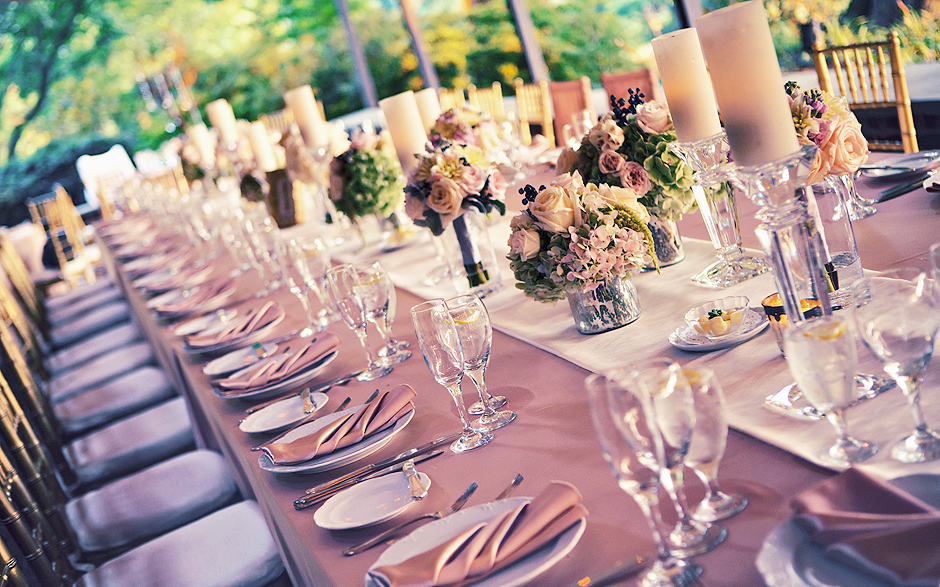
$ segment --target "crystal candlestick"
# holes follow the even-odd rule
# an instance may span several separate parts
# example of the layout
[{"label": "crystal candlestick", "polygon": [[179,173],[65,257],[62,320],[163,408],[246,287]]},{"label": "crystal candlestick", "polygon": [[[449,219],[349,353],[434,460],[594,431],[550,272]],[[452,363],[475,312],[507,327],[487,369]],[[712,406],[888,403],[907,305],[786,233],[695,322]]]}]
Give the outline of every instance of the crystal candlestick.
[{"label": "crystal candlestick", "polygon": [[681,159],[695,171],[696,185],[693,190],[711,241],[717,252],[718,260],[691,278],[695,282],[709,287],[725,288],[766,272],[769,268],[762,259],[746,255],[743,249],[732,177],[734,169],[729,163],[730,149],[723,131],[712,136],[693,142],[672,143],[670,147]]},{"label": "crystal candlestick", "polygon": [[743,185],[752,201],[761,207],[756,217],[762,222],[755,231],[774,270],[774,277],[786,314],[794,321],[803,321],[802,299],[818,299],[824,314],[830,314],[829,288],[825,268],[825,250],[815,221],[808,211],[806,195],[803,187],[816,151],[816,145],[807,145],[791,155],[766,164],[738,167],[736,177]]}]

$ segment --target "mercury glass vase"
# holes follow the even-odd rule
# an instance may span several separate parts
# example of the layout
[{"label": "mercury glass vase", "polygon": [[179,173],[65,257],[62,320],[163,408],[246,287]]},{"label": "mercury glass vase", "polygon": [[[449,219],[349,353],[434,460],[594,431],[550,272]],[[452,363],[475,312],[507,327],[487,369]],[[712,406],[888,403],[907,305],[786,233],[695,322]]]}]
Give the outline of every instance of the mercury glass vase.
[{"label": "mercury glass vase", "polygon": [[596,334],[616,329],[631,323],[640,318],[641,310],[638,295],[631,278],[611,279],[577,288],[572,288],[566,291],[566,295],[576,327],[582,334]]},{"label": "mercury glass vase", "polygon": [[[673,220],[655,216],[651,216],[648,225],[652,235],[659,268],[671,266],[685,259],[685,254],[677,223]],[[655,266],[646,266],[643,271],[655,270]]]},{"label": "mercury glass vase", "polygon": [[474,210],[467,210],[450,224],[440,237],[454,287],[458,294],[472,293],[482,297],[502,290],[502,282],[496,253],[491,241],[484,215]]}]

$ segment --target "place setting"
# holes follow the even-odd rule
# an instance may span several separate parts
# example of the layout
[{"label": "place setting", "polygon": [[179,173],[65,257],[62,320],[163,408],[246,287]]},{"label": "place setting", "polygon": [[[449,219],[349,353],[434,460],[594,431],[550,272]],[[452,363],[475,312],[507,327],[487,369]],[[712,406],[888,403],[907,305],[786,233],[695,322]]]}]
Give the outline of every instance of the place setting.
[{"label": "place setting", "polygon": [[193,314],[211,312],[221,309],[228,304],[238,288],[237,282],[226,277],[212,281],[207,281],[196,285],[174,289],[150,299],[147,303],[147,307],[153,310],[158,318],[169,321],[176,320]]},{"label": "place setting", "polygon": [[247,310],[245,313],[223,323],[221,327],[210,327],[207,331],[199,332],[188,335],[184,338],[185,343],[183,349],[187,354],[211,354],[222,353],[266,339],[278,324],[282,322],[286,315],[283,307],[276,303],[268,301],[258,308]]}]

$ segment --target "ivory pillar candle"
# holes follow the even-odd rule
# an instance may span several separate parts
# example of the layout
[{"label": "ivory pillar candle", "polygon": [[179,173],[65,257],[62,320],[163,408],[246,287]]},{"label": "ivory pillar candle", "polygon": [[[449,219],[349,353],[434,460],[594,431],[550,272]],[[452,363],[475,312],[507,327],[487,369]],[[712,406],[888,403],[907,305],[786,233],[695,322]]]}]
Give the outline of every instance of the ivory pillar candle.
[{"label": "ivory pillar candle", "polygon": [[762,4],[756,0],[751,0],[711,12],[697,19],[697,28],[734,159],[741,166],[753,166],[768,163],[796,153],[799,148],[767,17]]},{"label": "ivory pillar candle", "polygon": [[206,111],[209,119],[213,127],[218,130],[221,142],[226,146],[236,144],[238,141],[239,136],[236,119],[231,105],[224,99],[219,99],[207,104]]},{"label": "ivory pillar candle", "polygon": [[213,138],[208,129],[204,123],[199,123],[189,127],[186,132],[190,141],[199,153],[200,157],[200,163],[206,167],[211,167],[214,165],[215,153],[215,147]]},{"label": "ivory pillar candle", "polygon": [[414,93],[409,91],[378,101],[386,120],[386,124],[390,134],[406,178],[418,164],[414,154],[424,153],[427,137]]},{"label": "ivory pillar candle", "polygon": [[308,84],[286,91],[284,95],[285,104],[290,108],[306,145],[311,148],[318,148],[329,142],[324,120],[320,113],[312,88]]},{"label": "ivory pillar candle", "polygon": [[266,128],[261,121],[256,121],[251,123],[248,129],[248,135],[249,143],[254,154],[257,170],[266,172],[272,171],[278,168],[269,136]]},{"label": "ivory pillar candle", "polygon": [[675,31],[652,39],[652,46],[666,98],[673,120],[679,142],[694,142],[718,134],[721,130],[718,108],[697,33],[694,27]]},{"label": "ivory pillar candle", "polygon": [[435,88],[426,88],[415,93],[415,98],[424,127],[426,133],[428,133],[442,112],[437,92]]}]

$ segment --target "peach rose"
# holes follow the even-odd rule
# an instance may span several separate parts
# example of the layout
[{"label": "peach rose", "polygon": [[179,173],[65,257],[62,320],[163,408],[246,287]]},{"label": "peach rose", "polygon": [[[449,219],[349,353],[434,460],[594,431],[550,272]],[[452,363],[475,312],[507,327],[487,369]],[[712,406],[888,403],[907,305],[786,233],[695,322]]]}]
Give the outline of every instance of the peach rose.
[{"label": "peach rose", "polygon": [[534,230],[524,229],[520,229],[512,232],[509,240],[510,254],[519,256],[524,261],[536,256],[540,252],[541,248],[540,237],[538,232]]},{"label": "peach rose", "polygon": [[[806,185],[810,185],[821,181],[829,172],[831,164],[824,150],[821,148],[816,151],[815,157],[810,168],[808,176],[806,180]],[[809,139],[801,135],[796,135],[800,145],[815,144]]]},{"label": "peach rose", "polygon": [[445,225],[462,214],[462,210],[461,206],[463,199],[463,193],[456,182],[446,177],[441,177],[436,179],[433,184],[426,203],[429,208],[441,215],[442,223]]},{"label": "peach rose", "polygon": [[639,127],[645,132],[651,134],[660,134],[669,130],[673,127],[671,115],[666,104],[655,100],[637,106],[636,120]]},{"label": "peach rose", "polygon": [[853,118],[842,120],[835,127],[828,143],[822,147],[830,153],[832,164],[830,173],[837,175],[853,173],[863,164],[867,161],[869,152],[866,140],[862,133],[860,124]]},{"label": "peach rose", "polygon": [[541,191],[529,205],[529,210],[542,228],[551,232],[566,233],[569,227],[575,223],[575,204],[567,190],[560,186],[552,185]]}]

